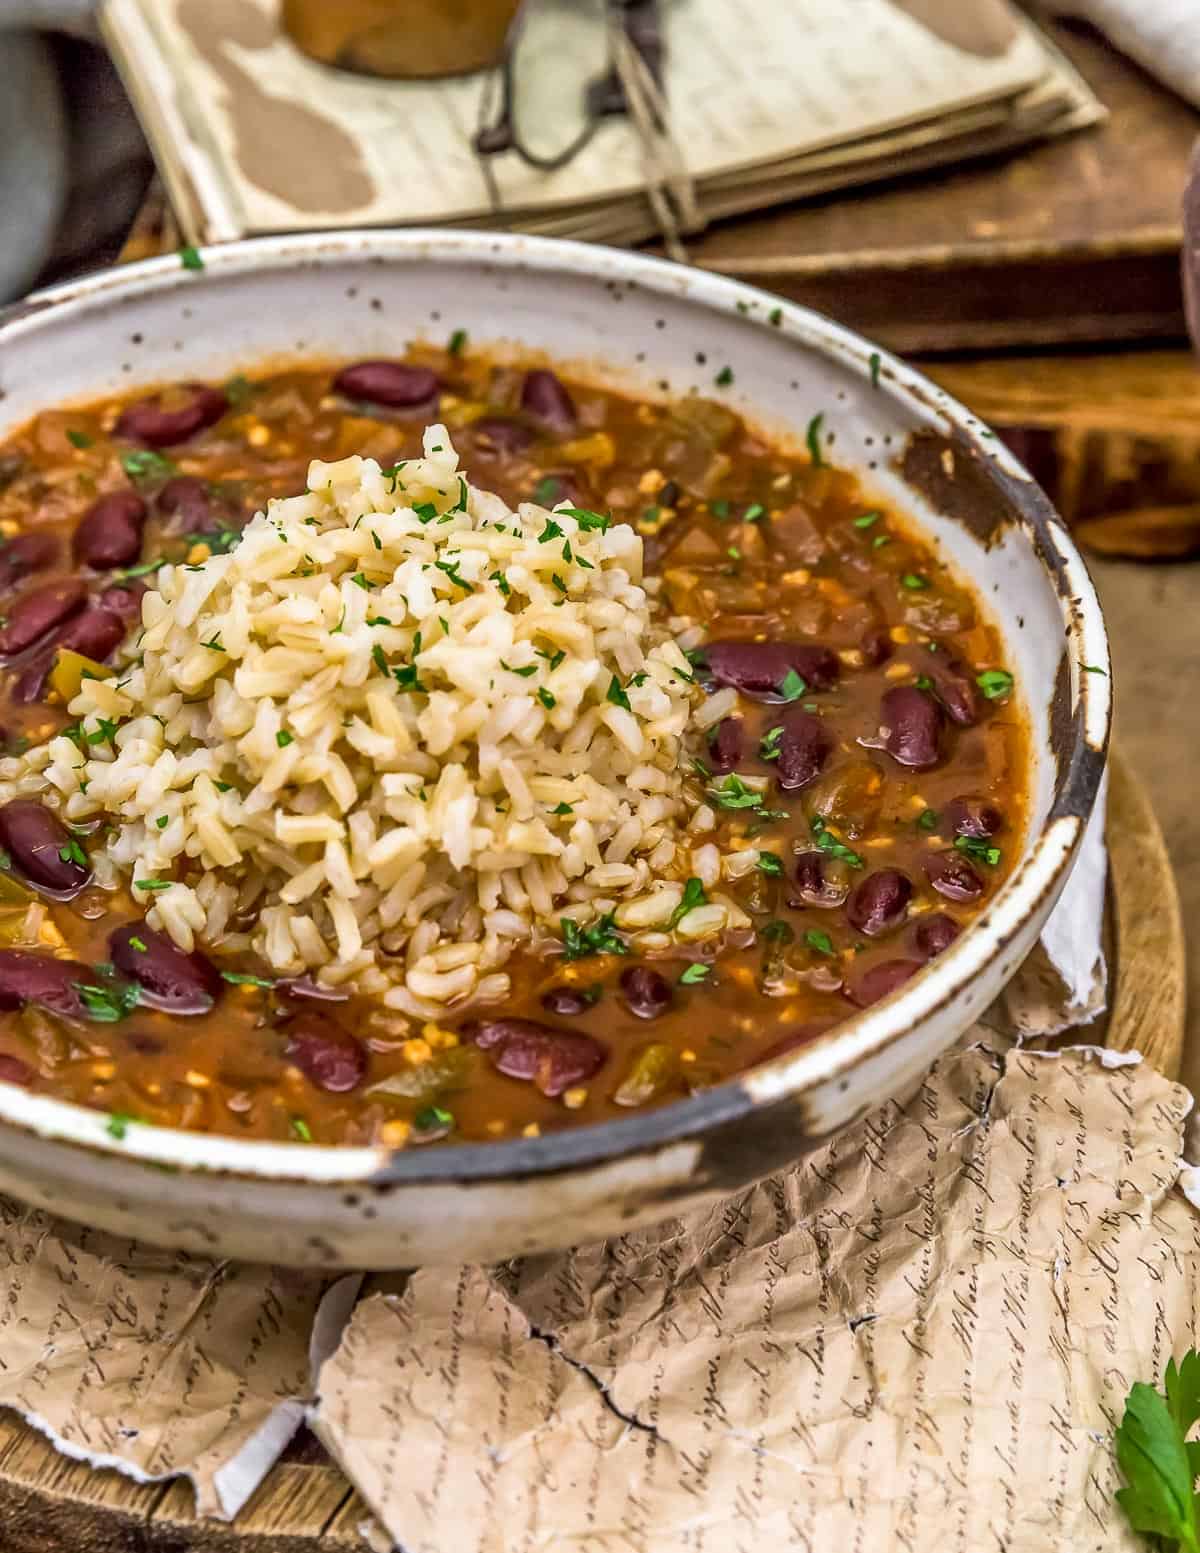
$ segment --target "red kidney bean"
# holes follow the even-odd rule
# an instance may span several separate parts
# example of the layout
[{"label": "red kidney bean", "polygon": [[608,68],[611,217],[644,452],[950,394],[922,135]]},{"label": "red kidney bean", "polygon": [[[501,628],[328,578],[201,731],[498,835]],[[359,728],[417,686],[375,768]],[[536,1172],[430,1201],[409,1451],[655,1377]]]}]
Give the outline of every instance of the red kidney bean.
[{"label": "red kidney bean", "polygon": [[208,959],[198,952],[188,953],[179,948],[168,936],[153,929],[143,922],[129,922],[116,929],[109,937],[110,958],[117,968],[144,989],[153,1004],[172,1014],[185,1015],[205,1013],[212,1008],[222,988],[222,978]]},{"label": "red kidney bean", "polygon": [[839,1021],[828,1019],[811,1021],[796,1027],[772,1045],[756,1059],[756,1063],[765,1063],[811,1043],[816,1038],[834,1026]]},{"label": "red kidney bean", "polygon": [[672,1002],[672,988],[662,975],[650,967],[643,965],[628,966],[622,971],[619,984],[625,1001],[631,1012],[640,1018],[653,1019],[663,1014]]},{"label": "red kidney bean", "polygon": [[582,1032],[557,1030],[522,1018],[503,1018],[470,1025],[462,1032],[488,1053],[494,1067],[505,1076],[533,1083],[547,1097],[556,1098],[566,1090],[591,1078],[604,1064],[608,1053],[599,1041]]},{"label": "red kidney bean", "polygon": [[744,725],[742,719],[735,717],[726,717],[708,733],[708,763],[715,775],[722,775],[734,771],[742,758]]},{"label": "red kidney bean", "polygon": [[517,422],[496,417],[484,417],[474,423],[472,429],[476,451],[493,456],[516,456],[524,452],[534,442],[534,434],[529,428]]},{"label": "red kidney bean", "polygon": [[886,626],[871,626],[865,631],[860,639],[860,648],[865,664],[870,667],[876,667],[890,659],[894,650],[894,644]]},{"label": "red kidney bean", "polygon": [[285,1026],[286,1044],[285,1055],[316,1087],[331,1093],[345,1093],[357,1088],[367,1073],[367,1052],[358,1040],[331,1020],[316,1014],[300,1014]]},{"label": "red kidney bean", "polygon": [[828,909],[836,908],[846,900],[849,892],[849,884],[831,867],[829,858],[822,852],[814,850],[800,853],[796,858],[793,879],[793,883],[796,899],[790,904]]},{"label": "red kidney bean", "polygon": [[25,668],[14,684],[12,694],[14,700],[27,703],[41,699],[58,649],[66,648],[99,662],[104,662],[126,636],[128,623],[117,614],[90,601],[87,606],[70,620],[64,630],[53,637],[50,646]]},{"label": "red kidney bean", "polygon": [[955,851],[937,854],[927,859],[924,866],[926,874],[934,890],[948,899],[957,902],[970,902],[978,899],[984,892],[983,880],[965,857]]},{"label": "red kidney bean", "polygon": [[0,950],[0,1008],[11,1010],[28,1003],[34,1003],[59,1016],[72,1019],[85,1019],[87,1011],[78,989],[82,985],[96,985],[96,976],[92,969],[82,963],[24,950]]},{"label": "red kidney bean", "polygon": [[17,798],[0,807],[0,844],[10,857],[16,872],[34,886],[57,897],[68,898],[78,893],[91,879],[90,864],[80,862],[71,854],[81,850],[80,843],[72,837],[63,823],[54,812],[35,800]]},{"label": "red kidney bean", "polygon": [[156,512],[165,517],[179,516],[186,528],[196,531],[202,530],[209,521],[212,499],[210,488],[206,482],[194,476],[176,476],[166,482],[153,499]]},{"label": "red kidney bean", "polygon": [[824,722],[818,715],[799,709],[792,709],[782,715],[782,733],[779,738],[776,768],[779,785],[784,791],[794,791],[804,787],[819,775],[833,747],[833,741]]},{"label": "red kidney bean", "polygon": [[971,670],[958,660],[946,660],[940,655],[928,664],[928,673],[933,682],[936,693],[951,721],[960,726],[970,726],[979,721],[981,703]]},{"label": "red kidney bean", "polygon": [[877,963],[851,979],[847,989],[848,996],[857,1006],[865,1008],[887,997],[923,968],[923,961],[897,959]]},{"label": "red kidney bean", "polygon": [[929,695],[913,686],[904,685],[889,689],[882,698],[880,713],[880,731],[886,751],[900,764],[915,769],[928,769],[936,765],[940,757],[939,743],[943,719],[940,707]]},{"label": "red kidney bean", "polygon": [[6,622],[0,629],[0,656],[11,656],[31,646],[55,627],[61,624],[82,607],[87,596],[86,586],[80,579],[70,578],[48,583],[22,595],[9,609]]},{"label": "red kidney bean", "polygon": [[118,616],[127,623],[141,615],[141,599],[147,590],[146,584],[136,578],[104,590],[100,593],[96,602],[107,611]]},{"label": "red kidney bean", "polygon": [[809,644],[778,642],[717,641],[705,645],[702,650],[710,683],[732,687],[754,699],[774,703],[782,700],[781,688],[790,671],[798,674],[811,690],[829,689],[838,679],[839,663],[835,654],[827,648]]},{"label": "red kidney bean", "polygon": [[913,946],[926,960],[941,953],[952,944],[961,933],[961,927],[954,919],[942,913],[924,915],[916,922],[912,935]]},{"label": "red kidney bean", "polygon": [[846,914],[851,926],[868,937],[878,937],[897,929],[904,920],[913,892],[912,882],[900,870],[888,869],[871,874],[860,882],[852,892],[847,903]]},{"label": "red kidney bean", "polygon": [[555,373],[545,369],[533,369],[526,374],[521,391],[521,408],[552,431],[566,435],[574,432],[577,426],[577,413],[569,393]]},{"label": "red kidney bean", "polygon": [[564,1017],[573,1017],[583,1014],[593,1005],[594,999],[590,997],[585,989],[563,986],[548,988],[540,998],[541,1005],[549,1013]]},{"label": "red kidney bean", "polygon": [[58,541],[53,535],[45,533],[29,533],[16,536],[0,547],[0,588],[10,587],[32,572],[46,569],[58,558],[59,550]]},{"label": "red kidney bean", "polygon": [[16,1056],[0,1052],[0,1081],[28,1088],[35,1077],[34,1070],[26,1063]]},{"label": "red kidney bean", "polygon": [[175,408],[164,408],[161,395],[154,395],[127,408],[119,417],[115,427],[116,436],[154,448],[161,448],[184,442],[216,422],[228,410],[228,401],[223,391],[208,385],[190,383],[183,386],[191,396]]},{"label": "red kidney bean", "polygon": [[361,402],[395,408],[411,408],[423,405],[435,398],[441,386],[438,376],[431,369],[384,359],[360,362],[343,369],[334,379],[334,388],[346,397]]},{"label": "red kidney bean", "polygon": [[942,830],[952,837],[959,836],[977,839],[987,839],[999,834],[1004,827],[1004,819],[999,810],[982,798],[970,796],[960,796],[950,801],[941,813]]},{"label": "red kidney bean", "polygon": [[76,529],[73,539],[73,548],[76,560],[97,570],[106,570],[127,565],[135,560],[140,553],[143,529],[147,515],[146,503],[135,491],[111,492],[92,504]]}]

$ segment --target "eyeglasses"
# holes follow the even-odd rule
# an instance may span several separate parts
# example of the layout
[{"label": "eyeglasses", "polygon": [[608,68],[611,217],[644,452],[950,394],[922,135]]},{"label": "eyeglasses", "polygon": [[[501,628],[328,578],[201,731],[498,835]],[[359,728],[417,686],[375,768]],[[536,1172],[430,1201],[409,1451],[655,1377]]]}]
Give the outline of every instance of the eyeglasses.
[{"label": "eyeglasses", "polygon": [[659,0],[524,0],[507,38],[499,77],[500,103],[495,108],[495,79],[483,99],[480,128],[472,142],[478,155],[487,159],[513,150],[533,168],[549,172],[564,166],[583,149],[606,118],[630,113],[630,104],[614,58],[615,37],[622,34],[661,92],[664,53]]}]

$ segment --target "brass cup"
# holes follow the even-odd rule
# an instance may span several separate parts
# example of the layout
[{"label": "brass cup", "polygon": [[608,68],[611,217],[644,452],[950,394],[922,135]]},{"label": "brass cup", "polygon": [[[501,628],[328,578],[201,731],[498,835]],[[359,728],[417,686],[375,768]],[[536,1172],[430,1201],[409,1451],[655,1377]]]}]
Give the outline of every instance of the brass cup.
[{"label": "brass cup", "polygon": [[362,74],[398,79],[430,78],[471,73],[495,64],[501,56],[506,35],[521,0],[335,0],[283,0],[283,27],[302,51],[322,63]]}]

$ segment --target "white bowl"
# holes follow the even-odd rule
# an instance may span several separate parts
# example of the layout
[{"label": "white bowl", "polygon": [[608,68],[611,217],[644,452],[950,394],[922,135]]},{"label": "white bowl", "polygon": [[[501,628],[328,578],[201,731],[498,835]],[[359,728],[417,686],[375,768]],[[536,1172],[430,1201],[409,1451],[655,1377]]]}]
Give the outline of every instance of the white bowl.
[{"label": "white bowl", "polygon": [[209,1253],[288,1263],[386,1267],[495,1258],[606,1235],[721,1196],[779,1167],[916,1079],[993,999],[1033,944],[1069,873],[1102,776],[1111,712],[1104,622],[1083,563],[1046,498],[1004,447],[972,415],[915,372],[822,317],[741,284],[630,253],[526,237],[464,232],[377,231],[263,239],[205,251],[202,273],[168,258],[104,273],[36,297],[0,316],[0,435],[44,407],[170,380],[224,377],[268,362],[397,354],[417,335],[439,342],[462,327],[476,344],[517,342],[605,382],[655,393],[711,392],[714,374],[728,364],[736,374],[725,400],[771,432],[799,441],[811,416],[823,411],[838,464],[859,472],[866,487],[913,516],[991,606],[1031,719],[1033,762],[1030,823],[1020,863],[985,910],[952,947],[892,996],[805,1047],[702,1094],[654,1111],[532,1139],[398,1151],[258,1142],[137,1125],[112,1139],[103,1114],[0,1084],[0,1191],[114,1232]]}]

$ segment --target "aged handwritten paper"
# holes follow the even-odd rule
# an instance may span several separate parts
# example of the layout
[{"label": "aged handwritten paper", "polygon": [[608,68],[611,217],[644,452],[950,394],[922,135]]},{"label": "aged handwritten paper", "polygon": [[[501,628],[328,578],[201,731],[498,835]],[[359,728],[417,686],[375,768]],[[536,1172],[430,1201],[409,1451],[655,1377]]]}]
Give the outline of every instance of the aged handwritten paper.
[{"label": "aged handwritten paper", "polygon": [[323,1367],[313,1424],[404,1553],[763,1553],[763,1549],[1117,1550],[1137,1547],[1112,1504],[1118,1481],[1108,1439],[1132,1380],[1153,1377],[1196,1337],[1200,1218],[1176,1187],[1182,1130],[1191,1097],[1141,1063],[1114,1067],[1079,1049],[1055,1058],[975,1047],[945,1057],[909,1103],[884,1107],[798,1167],[714,1211],[618,1241],[499,1268],[417,1271],[402,1292],[376,1292],[359,1305],[338,1351]]}]

